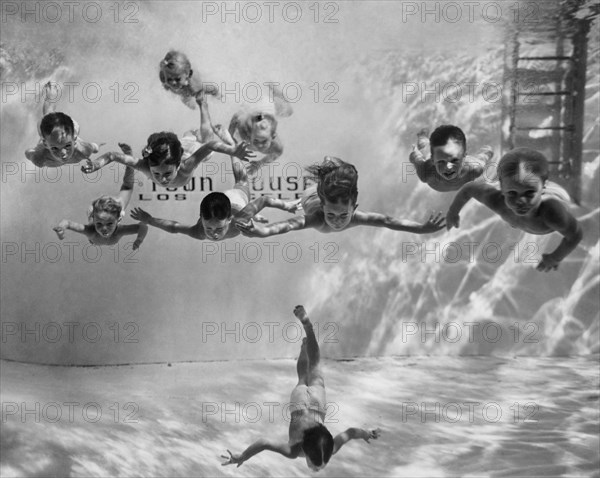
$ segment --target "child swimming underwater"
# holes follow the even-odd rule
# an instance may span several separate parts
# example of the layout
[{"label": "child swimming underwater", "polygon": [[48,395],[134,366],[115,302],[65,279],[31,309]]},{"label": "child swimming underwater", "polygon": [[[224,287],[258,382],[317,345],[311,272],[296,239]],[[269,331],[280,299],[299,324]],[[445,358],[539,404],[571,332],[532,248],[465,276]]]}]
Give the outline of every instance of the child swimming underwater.
[{"label": "child swimming underwater", "polygon": [[327,406],[323,374],[320,365],[320,351],[312,324],[303,306],[299,305],[294,308],[294,314],[303,325],[306,335],[303,340],[296,367],[298,378],[298,383],[291,393],[290,402],[291,419],[287,441],[277,441],[265,438],[259,439],[240,454],[234,454],[227,450],[229,455],[220,455],[225,461],[221,465],[237,464],[238,467],[255,455],[263,451],[271,451],[292,459],[304,457],[309,468],[313,471],[319,471],[329,463],[331,456],[337,454],[345,443],[353,439],[362,439],[368,443],[372,439],[379,439],[381,432],[380,428],[368,430],[357,428],[349,428],[334,438],[324,424]]},{"label": "child swimming underwater", "polygon": [[561,261],[574,250],[583,237],[581,226],[569,210],[565,198],[566,193],[559,187],[548,181],[548,162],[544,155],[529,148],[516,148],[503,156],[498,165],[498,173],[500,181],[500,188],[488,183],[472,182],[467,184],[458,192],[449,208],[446,218],[447,228],[459,227],[460,219],[459,214],[468,201],[473,198],[485,205],[513,227],[532,234],[541,235],[557,232],[564,237],[557,248],[550,253],[543,254],[537,270],[546,272],[557,269]]},{"label": "child swimming underwater", "polygon": [[91,243],[98,245],[115,245],[123,236],[136,234],[137,236],[133,244],[133,249],[137,250],[143,242],[148,230],[147,226],[143,224],[120,225],[124,212],[130,201],[133,192],[134,178],[134,170],[127,167],[118,198],[103,196],[94,201],[88,212],[88,224],[84,225],[76,222],[64,219],[58,225],[53,228],[59,239],[63,241],[66,230],[71,230],[86,236]]},{"label": "child swimming underwater", "polygon": [[51,99],[57,97],[57,86],[49,81],[44,87],[45,99],[43,109],[43,116],[39,127],[40,141],[37,146],[26,151],[24,156],[38,167],[59,167],[69,164],[76,164],[84,160],[88,160],[92,154],[98,153],[99,145],[83,141],[79,136],[79,125],[69,116],[64,113],[55,111],[56,104]]},{"label": "child swimming underwater", "polygon": [[438,231],[444,227],[444,220],[441,214],[433,215],[423,224],[408,220],[398,219],[378,213],[359,211],[357,202],[358,192],[357,186],[358,174],[354,166],[334,157],[326,157],[321,164],[312,166],[306,169],[318,183],[306,191],[301,203],[304,210],[304,216],[296,216],[288,220],[266,225],[257,225],[251,220],[247,223],[239,221],[235,224],[245,235],[253,237],[266,237],[309,228],[314,228],[323,233],[338,232],[360,225],[379,227],[383,227],[397,231],[403,231],[424,234]]},{"label": "child swimming underwater", "polygon": [[[484,174],[487,165],[493,156],[493,152],[490,146],[484,146],[473,156],[467,154],[467,148],[466,137],[461,129],[452,125],[442,125],[434,130],[428,139],[426,130],[419,131],[417,145],[413,147],[409,157],[410,162],[415,165],[417,175],[421,181],[427,184],[433,189],[440,192],[455,191],[468,182],[478,179]],[[429,145],[431,156],[426,159],[426,150]]]}]

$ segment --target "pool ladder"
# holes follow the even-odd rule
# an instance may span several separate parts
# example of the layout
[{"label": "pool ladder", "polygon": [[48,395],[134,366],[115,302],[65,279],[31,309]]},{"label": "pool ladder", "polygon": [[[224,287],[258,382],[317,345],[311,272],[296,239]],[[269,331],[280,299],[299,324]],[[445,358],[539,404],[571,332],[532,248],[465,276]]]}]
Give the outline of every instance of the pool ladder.
[{"label": "pool ladder", "polygon": [[[528,30],[522,26],[509,30],[506,45],[504,63],[504,80],[502,110],[502,154],[512,148],[525,146],[535,149],[545,154],[550,163],[550,179],[564,186],[577,204],[581,202],[581,173],[587,55],[587,37],[589,30],[589,22],[585,20],[574,20],[580,24],[575,28],[563,28],[562,20],[559,16],[554,33],[556,38],[549,38],[546,44],[554,42],[554,55],[535,54],[539,46],[540,34],[532,29]],[[527,34],[533,34],[533,41],[528,42]],[[565,48],[571,51],[565,55]]]}]

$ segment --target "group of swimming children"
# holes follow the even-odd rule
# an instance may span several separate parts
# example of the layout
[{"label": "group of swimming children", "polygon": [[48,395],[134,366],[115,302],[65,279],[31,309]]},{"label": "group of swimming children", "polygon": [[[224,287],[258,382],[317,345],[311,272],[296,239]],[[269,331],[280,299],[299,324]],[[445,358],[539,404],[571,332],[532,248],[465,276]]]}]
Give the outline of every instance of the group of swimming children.
[{"label": "group of swimming children", "polygon": [[[471,198],[481,202],[513,227],[538,236],[558,231],[564,238],[553,252],[543,254],[537,269],[541,271],[556,270],[563,259],[573,251],[582,238],[581,226],[569,210],[569,196],[560,186],[549,181],[549,164],[543,153],[527,148],[516,148],[505,154],[496,167],[496,181],[487,180],[493,154],[491,147],[482,147],[475,156],[467,155],[466,138],[461,129],[452,125],[441,125],[428,135],[426,129],[420,132],[409,158],[420,180],[436,191],[457,192],[445,216],[432,214],[423,224],[376,213],[357,210],[358,173],[354,165],[328,155],[321,163],[307,167],[308,176],[315,182],[298,201],[285,201],[265,196],[251,200],[248,177],[263,165],[273,161],[283,153],[283,145],[277,131],[277,118],[292,115],[292,108],[276,87],[269,90],[271,108],[243,108],[232,117],[228,130],[211,123],[206,96],[218,96],[220,91],[212,84],[204,83],[183,53],[171,50],[160,63],[159,77],[165,89],[179,96],[186,106],[200,110],[200,128],[185,133],[181,139],[169,131],[150,134],[140,159],[136,159],[129,144],[119,143],[122,152],[108,152],[94,159],[90,157],[99,151],[99,145],[81,140],[78,124],[66,114],[57,111],[49,98],[56,97],[54,83],[47,84],[39,144],[24,154],[38,167],[55,167],[87,161],[81,169],[86,173],[94,172],[112,162],[122,163],[126,169],[118,197],[103,196],[95,200],[89,209],[87,225],[64,219],[53,228],[61,240],[67,229],[84,234],[93,244],[114,245],[125,235],[137,235],[132,248],[140,248],[150,225],[171,233],[181,233],[200,240],[222,241],[242,234],[253,237],[265,237],[313,227],[322,233],[339,232],[355,226],[364,225],[422,234],[432,233],[444,228],[459,227],[461,210]],[[297,363],[298,384],[292,393],[291,402],[298,405],[292,412],[288,441],[280,444],[261,438],[240,454],[228,453],[223,464],[241,464],[260,451],[271,450],[290,458],[304,456],[311,470],[322,469],[343,444],[352,439],[362,438],[366,441],[379,436],[380,430],[349,429],[333,438],[323,423],[325,416],[325,388],[319,365],[319,347],[304,307],[299,306],[293,311],[305,328],[306,334]],[[120,225],[134,189],[134,171],[139,171],[160,187],[182,187],[190,181],[195,170],[214,150],[231,156],[235,185],[225,192],[211,192],[201,201],[199,221],[193,225],[185,225],[173,220],[156,218],[141,208],[135,208],[130,215],[138,224]],[[258,212],[267,207],[277,208],[296,215],[286,220],[269,224]],[[252,162],[257,152],[265,156]]]}]

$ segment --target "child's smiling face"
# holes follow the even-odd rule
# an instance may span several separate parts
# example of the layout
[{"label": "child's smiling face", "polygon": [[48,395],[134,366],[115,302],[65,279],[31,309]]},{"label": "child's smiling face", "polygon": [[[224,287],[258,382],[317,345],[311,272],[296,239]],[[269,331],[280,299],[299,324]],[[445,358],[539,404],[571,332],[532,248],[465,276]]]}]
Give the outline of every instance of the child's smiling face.
[{"label": "child's smiling face", "polygon": [[452,139],[450,139],[445,145],[433,147],[432,150],[432,157],[436,170],[440,176],[448,180],[456,178],[460,173],[465,155],[465,151],[462,144]]},{"label": "child's smiling face", "polygon": [[101,237],[107,238],[113,235],[117,228],[119,222],[119,218],[115,216],[115,215],[105,211],[99,211],[94,213],[93,217],[95,230]]},{"label": "child's smiling face", "polygon": [[508,175],[500,178],[501,190],[507,207],[518,216],[525,216],[535,212],[541,203],[542,195],[544,188],[544,181],[537,175],[527,171],[519,167],[519,172],[517,176]]},{"label": "child's smiling face", "polygon": [[349,202],[337,201],[339,202],[332,202],[325,200],[322,204],[325,222],[333,229],[337,231],[342,230],[348,226],[352,220],[353,214],[357,206]]},{"label": "child's smiling face", "polygon": [[56,126],[49,135],[44,137],[44,143],[51,156],[58,161],[64,162],[70,159],[74,155],[76,138],[65,131],[64,127],[60,126]]}]

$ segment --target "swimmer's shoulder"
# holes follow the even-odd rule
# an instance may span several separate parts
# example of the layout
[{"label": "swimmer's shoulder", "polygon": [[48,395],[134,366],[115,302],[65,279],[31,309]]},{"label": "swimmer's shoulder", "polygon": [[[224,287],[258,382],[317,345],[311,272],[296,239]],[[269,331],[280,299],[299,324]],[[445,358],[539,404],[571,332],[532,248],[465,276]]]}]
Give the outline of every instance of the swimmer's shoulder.
[{"label": "swimmer's shoulder", "polygon": [[30,161],[37,167],[44,167],[47,161],[53,160],[48,151],[45,147],[41,141],[36,146],[25,151],[25,157]]}]

